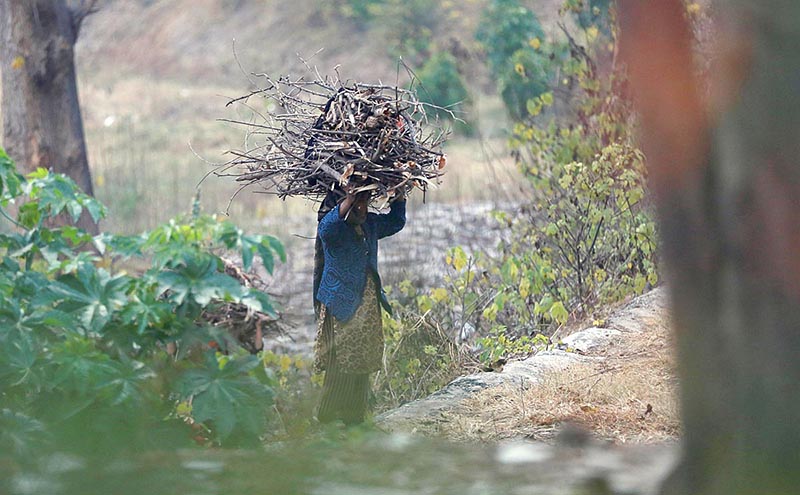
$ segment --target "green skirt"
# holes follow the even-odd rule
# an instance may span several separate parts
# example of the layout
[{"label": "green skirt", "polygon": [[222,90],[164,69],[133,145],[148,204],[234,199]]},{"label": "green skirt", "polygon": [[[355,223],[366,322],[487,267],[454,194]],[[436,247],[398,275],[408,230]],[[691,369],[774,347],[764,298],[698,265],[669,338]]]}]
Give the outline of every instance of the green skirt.
[{"label": "green skirt", "polygon": [[362,302],[351,319],[345,322],[341,322],[331,315],[323,305],[318,320],[317,336],[315,342],[315,369],[320,372],[331,368],[335,359],[335,368],[342,373],[370,373],[380,370],[382,366],[384,343],[380,306],[374,277],[367,276]]}]

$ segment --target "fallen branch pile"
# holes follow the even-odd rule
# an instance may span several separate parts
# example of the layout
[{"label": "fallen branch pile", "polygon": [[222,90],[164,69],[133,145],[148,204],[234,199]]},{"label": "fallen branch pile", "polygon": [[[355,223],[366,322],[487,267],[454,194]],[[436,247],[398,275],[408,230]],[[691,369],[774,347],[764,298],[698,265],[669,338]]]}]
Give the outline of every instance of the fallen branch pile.
[{"label": "fallen branch pile", "polygon": [[222,119],[247,126],[248,133],[244,150],[231,150],[234,159],[220,167],[215,173],[221,176],[234,176],[245,187],[256,184],[281,197],[300,196],[318,200],[331,191],[341,192],[341,187],[350,186],[357,191],[372,191],[373,201],[386,203],[400,192],[410,193],[415,187],[425,191],[439,182],[446,159],[441,147],[448,133],[427,120],[423,103],[418,101],[412,90],[377,84],[349,83],[319,77],[313,81],[283,77],[275,81],[267,78],[267,87],[229,102],[247,104],[252,97],[266,97],[268,110],[264,115],[247,105],[261,121],[251,122]]},{"label": "fallen branch pile", "polygon": [[[254,355],[263,348],[263,338],[269,335],[273,336],[285,334],[284,324],[280,319],[259,311],[255,311],[242,303],[232,302],[225,302],[204,311],[201,316],[202,320],[213,326],[226,329],[235,340],[245,349]],[[255,288],[266,292],[266,283],[255,273],[248,274],[235,262],[223,257],[225,273],[234,278],[242,285],[247,288]]]}]

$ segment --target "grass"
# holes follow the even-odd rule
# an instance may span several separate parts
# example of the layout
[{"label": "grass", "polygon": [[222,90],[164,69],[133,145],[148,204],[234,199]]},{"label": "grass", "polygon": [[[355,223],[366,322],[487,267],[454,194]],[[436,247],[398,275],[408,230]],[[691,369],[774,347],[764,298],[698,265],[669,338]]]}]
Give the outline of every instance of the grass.
[{"label": "grass", "polygon": [[673,372],[675,364],[669,333],[669,323],[655,321],[647,332],[623,334],[622,341],[608,349],[604,360],[570,367],[561,371],[549,372],[543,382],[524,388],[506,385],[485,390],[466,402],[463,408],[446,416],[438,427],[440,433],[454,439],[488,441],[522,436],[534,439],[552,439],[559,427],[567,423],[577,423],[602,438],[618,443],[652,443],[676,438],[680,431],[679,413],[677,399],[677,385]]}]

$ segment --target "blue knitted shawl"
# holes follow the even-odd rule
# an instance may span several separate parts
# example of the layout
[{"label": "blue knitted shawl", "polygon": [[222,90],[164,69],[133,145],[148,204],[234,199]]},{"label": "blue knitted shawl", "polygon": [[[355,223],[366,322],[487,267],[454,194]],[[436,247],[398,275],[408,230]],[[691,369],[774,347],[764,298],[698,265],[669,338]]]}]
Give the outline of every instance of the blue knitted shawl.
[{"label": "blue knitted shawl", "polygon": [[[378,239],[390,236],[402,230],[405,224],[405,201],[401,200],[392,203],[389,214],[380,214],[368,213],[366,220],[362,225],[363,237],[358,234],[355,229],[339,217],[339,205],[325,215],[318,225],[318,236],[321,240],[324,254],[324,266],[319,287],[316,294],[316,299],[327,307],[336,320],[347,321],[351,318],[361,303],[367,275],[370,271],[376,278],[377,287],[381,288],[377,267]],[[391,311],[382,290],[379,290],[382,306]]]}]

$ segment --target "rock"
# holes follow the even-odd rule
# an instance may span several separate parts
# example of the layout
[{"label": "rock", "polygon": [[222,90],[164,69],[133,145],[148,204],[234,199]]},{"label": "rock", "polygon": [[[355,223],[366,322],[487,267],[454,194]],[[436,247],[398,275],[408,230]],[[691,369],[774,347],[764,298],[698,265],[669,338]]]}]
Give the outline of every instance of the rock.
[{"label": "rock", "polygon": [[618,329],[591,327],[589,328],[572,334],[564,338],[561,342],[570,348],[582,353],[587,353],[598,348],[607,346],[612,342],[614,338],[622,334]]}]

